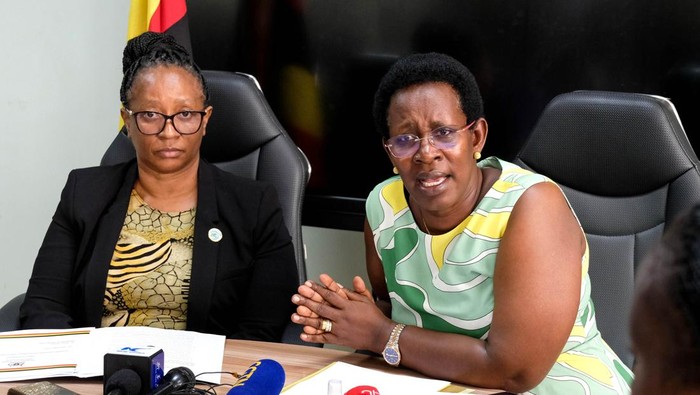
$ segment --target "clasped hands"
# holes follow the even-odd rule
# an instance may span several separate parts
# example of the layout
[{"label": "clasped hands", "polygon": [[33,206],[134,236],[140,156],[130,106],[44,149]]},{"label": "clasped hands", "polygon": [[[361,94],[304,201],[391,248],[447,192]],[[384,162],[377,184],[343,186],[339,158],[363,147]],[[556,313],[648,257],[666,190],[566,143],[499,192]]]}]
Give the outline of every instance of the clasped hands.
[{"label": "clasped hands", "polygon": [[298,287],[298,294],[293,295],[292,302],[297,306],[296,313],[292,314],[292,322],[303,325],[303,332],[300,339],[308,342],[323,343],[331,343],[356,349],[369,350],[375,350],[383,345],[387,337],[382,335],[391,331],[393,324],[376,305],[363,279],[357,276],[353,280],[353,290],[343,287],[327,274],[321,274],[319,278],[320,282],[307,281]]}]

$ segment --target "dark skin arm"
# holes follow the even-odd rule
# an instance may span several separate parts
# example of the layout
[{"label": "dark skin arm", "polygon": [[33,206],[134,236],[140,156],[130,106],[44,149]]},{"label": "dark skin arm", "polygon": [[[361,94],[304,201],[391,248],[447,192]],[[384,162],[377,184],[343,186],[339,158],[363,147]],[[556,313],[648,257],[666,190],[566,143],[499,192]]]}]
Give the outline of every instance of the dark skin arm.
[{"label": "dark skin arm", "polygon": [[[406,327],[400,337],[401,364],[428,376],[481,387],[502,389],[512,392],[526,391],[537,385],[552,367],[564,347],[575,320],[579,302],[582,271],[581,258],[585,249],[585,241],[581,230],[558,187],[550,183],[540,183],[525,192],[514,208],[498,252],[494,277],[494,296],[495,304],[490,332],[487,341],[462,335],[428,330],[413,326]],[[306,341],[336,344],[381,353],[395,323],[389,319],[369,296],[363,281],[356,277],[352,286],[362,293],[328,287],[328,279],[321,284],[309,282],[299,287],[299,294],[292,297],[298,308],[293,320],[306,326],[302,339]],[[371,233],[366,226],[365,233],[368,274],[375,294],[381,300],[388,300],[382,265],[376,252]],[[321,316],[333,321],[332,333],[319,333]]]}]

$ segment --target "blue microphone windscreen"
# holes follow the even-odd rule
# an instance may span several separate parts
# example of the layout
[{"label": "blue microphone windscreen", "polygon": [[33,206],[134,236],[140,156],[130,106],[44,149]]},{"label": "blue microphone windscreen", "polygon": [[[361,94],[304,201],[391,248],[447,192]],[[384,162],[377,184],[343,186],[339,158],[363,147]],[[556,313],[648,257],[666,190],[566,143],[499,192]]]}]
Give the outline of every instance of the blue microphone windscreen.
[{"label": "blue microphone windscreen", "polygon": [[250,366],[228,392],[227,395],[279,395],[284,385],[285,379],[285,373],[283,367],[276,361],[269,359],[261,359]]}]

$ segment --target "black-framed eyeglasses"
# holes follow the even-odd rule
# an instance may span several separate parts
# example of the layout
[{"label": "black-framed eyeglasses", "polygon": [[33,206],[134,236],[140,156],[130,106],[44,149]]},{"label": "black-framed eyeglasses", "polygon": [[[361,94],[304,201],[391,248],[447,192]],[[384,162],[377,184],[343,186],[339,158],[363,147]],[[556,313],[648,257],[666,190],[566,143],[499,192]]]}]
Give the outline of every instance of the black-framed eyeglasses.
[{"label": "black-framed eyeglasses", "polygon": [[143,111],[135,112],[125,107],[125,111],[134,118],[138,131],[145,135],[158,135],[163,131],[168,120],[170,119],[174,128],[180,135],[188,135],[195,134],[201,127],[204,115],[206,114],[206,110],[198,111],[188,110],[169,115],[154,111]]},{"label": "black-framed eyeglasses", "polygon": [[399,158],[405,158],[414,155],[419,149],[421,140],[427,139],[430,144],[434,147],[441,150],[449,149],[453,148],[457,145],[460,132],[471,127],[477,121],[472,122],[460,128],[448,126],[441,126],[434,129],[425,137],[421,138],[414,134],[403,134],[391,137],[384,142],[384,146],[388,149],[392,156]]}]

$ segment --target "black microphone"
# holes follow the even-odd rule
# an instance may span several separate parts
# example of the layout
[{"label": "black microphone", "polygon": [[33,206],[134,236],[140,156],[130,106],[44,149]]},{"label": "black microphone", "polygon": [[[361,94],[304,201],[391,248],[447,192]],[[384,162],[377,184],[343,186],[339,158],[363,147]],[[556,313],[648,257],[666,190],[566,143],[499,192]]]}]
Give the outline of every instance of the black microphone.
[{"label": "black microphone", "polygon": [[104,361],[103,372],[105,387],[105,393],[107,393],[106,386],[112,375],[116,372],[123,369],[128,369],[136,373],[140,379],[140,390],[137,395],[144,395],[159,386],[163,377],[164,355],[163,351],[152,346],[136,347],[131,347],[127,346],[110,353],[104,354]]},{"label": "black microphone", "polygon": [[250,366],[228,392],[227,395],[279,395],[284,385],[285,379],[285,373],[283,367],[276,361],[268,359],[261,359]]},{"label": "black microphone", "polygon": [[142,385],[141,377],[134,370],[127,368],[122,368],[112,374],[105,383],[104,393],[108,395],[136,395],[140,394]]},{"label": "black microphone", "polygon": [[164,395],[173,393],[173,392],[182,390],[186,391],[194,388],[196,381],[196,377],[192,370],[186,367],[177,367],[168,371],[168,373],[164,376],[160,385],[147,394],[150,395]]}]

